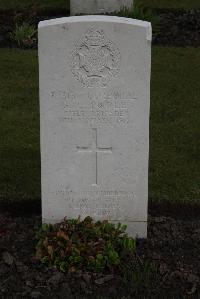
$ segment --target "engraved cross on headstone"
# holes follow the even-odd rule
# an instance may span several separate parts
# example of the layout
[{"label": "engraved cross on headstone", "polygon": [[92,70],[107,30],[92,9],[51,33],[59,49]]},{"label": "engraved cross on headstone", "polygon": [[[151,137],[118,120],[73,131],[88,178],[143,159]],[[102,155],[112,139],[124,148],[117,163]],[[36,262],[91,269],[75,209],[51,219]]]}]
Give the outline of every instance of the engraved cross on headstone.
[{"label": "engraved cross on headstone", "polygon": [[98,185],[98,153],[112,153],[112,147],[107,148],[99,147],[98,146],[98,138],[97,129],[95,128],[93,129],[92,130],[92,142],[91,146],[83,147],[81,147],[77,146],[78,152],[83,152],[95,154],[95,185]]}]

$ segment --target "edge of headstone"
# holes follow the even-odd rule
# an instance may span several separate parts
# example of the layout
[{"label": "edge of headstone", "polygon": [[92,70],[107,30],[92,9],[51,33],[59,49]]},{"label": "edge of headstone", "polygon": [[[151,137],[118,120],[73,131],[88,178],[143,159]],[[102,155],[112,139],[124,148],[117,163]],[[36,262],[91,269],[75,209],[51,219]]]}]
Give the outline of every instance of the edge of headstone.
[{"label": "edge of headstone", "polygon": [[136,19],[127,18],[123,17],[112,16],[92,15],[86,16],[78,16],[66,17],[58,18],[42,21],[40,21],[38,25],[38,29],[43,28],[49,26],[57,25],[61,25],[67,23],[91,22],[102,22],[123,24],[127,24],[146,28],[147,30],[147,40],[150,41],[152,40],[152,32],[151,23],[149,22]]}]

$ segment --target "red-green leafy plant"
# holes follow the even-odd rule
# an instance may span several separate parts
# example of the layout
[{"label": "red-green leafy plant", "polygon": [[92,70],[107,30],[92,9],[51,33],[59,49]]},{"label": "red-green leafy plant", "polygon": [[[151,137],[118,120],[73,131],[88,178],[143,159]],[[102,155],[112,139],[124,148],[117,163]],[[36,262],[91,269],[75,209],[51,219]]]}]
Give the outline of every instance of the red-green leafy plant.
[{"label": "red-green leafy plant", "polygon": [[136,249],[136,242],[125,233],[126,226],[119,223],[115,225],[106,221],[100,221],[94,222],[91,217],[87,217],[81,222],[80,217],[77,219],[66,219],[62,222],[54,225],[50,224],[43,224],[36,236],[38,242],[36,248],[36,257],[38,258],[44,263],[50,266],[55,266],[63,272],[74,272],[78,270],[82,270],[96,272],[102,272],[105,270],[113,271],[116,267],[120,265],[124,252],[134,254]]}]

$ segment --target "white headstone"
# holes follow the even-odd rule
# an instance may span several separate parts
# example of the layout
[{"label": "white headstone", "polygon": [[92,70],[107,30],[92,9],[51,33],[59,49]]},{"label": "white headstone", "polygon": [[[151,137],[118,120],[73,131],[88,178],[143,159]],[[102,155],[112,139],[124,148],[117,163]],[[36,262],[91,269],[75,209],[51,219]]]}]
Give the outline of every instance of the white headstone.
[{"label": "white headstone", "polygon": [[41,134],[42,199],[42,216],[44,222],[57,222],[65,217],[72,218],[91,216],[95,219],[106,219],[116,222],[121,222],[128,225],[128,231],[132,236],[147,237],[148,172],[150,81],[151,39],[151,23],[136,20],[116,17],[96,16],[62,18],[40,22],[39,27],[40,100]]},{"label": "white headstone", "polygon": [[106,13],[117,12],[124,8],[132,9],[133,7],[133,0],[70,0],[70,11],[71,15],[90,14],[101,14]]}]

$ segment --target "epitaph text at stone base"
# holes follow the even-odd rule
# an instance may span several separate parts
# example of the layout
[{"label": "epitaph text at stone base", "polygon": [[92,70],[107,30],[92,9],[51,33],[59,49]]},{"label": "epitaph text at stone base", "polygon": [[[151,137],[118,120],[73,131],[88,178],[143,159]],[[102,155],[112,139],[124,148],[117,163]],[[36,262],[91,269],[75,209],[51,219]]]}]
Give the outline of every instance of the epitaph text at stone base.
[{"label": "epitaph text at stone base", "polygon": [[42,196],[42,216],[44,222],[56,222],[62,220],[65,216],[69,218],[85,217],[89,215],[95,219],[107,219],[114,222],[121,222],[128,225],[128,231],[132,236],[147,237],[148,177],[149,125],[150,87],[151,35],[151,23],[135,20],[115,17],[95,16],[63,18],[40,22],[39,27],[40,100],[41,138]]}]

